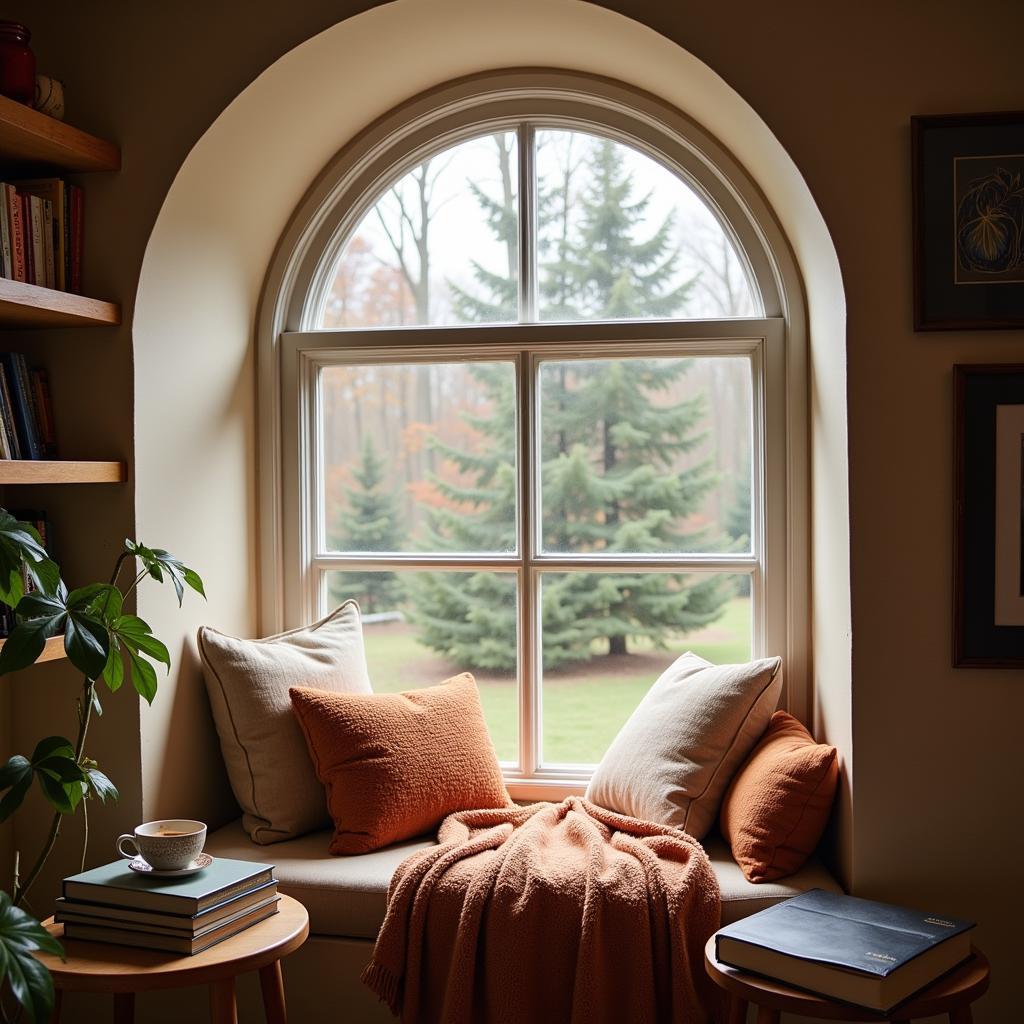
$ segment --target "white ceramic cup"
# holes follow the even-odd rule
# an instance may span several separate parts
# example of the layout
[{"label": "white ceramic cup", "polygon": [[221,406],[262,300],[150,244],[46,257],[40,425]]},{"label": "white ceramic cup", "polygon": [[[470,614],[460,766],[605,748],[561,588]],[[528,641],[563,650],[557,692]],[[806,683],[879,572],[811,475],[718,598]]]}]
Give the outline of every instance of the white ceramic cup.
[{"label": "white ceramic cup", "polygon": [[[155,870],[177,870],[187,867],[203,851],[207,830],[206,825],[201,821],[182,819],[163,819],[145,823],[136,827],[133,834],[124,834],[118,837],[115,845],[120,856],[130,859],[140,856]],[[131,852],[125,849],[125,844],[130,844]]]}]

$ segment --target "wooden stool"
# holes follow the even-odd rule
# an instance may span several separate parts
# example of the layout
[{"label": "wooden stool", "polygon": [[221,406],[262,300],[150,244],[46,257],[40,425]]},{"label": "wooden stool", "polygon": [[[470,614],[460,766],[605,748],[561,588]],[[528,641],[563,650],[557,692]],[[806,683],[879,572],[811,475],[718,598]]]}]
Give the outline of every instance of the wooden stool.
[{"label": "wooden stool", "polygon": [[802,991],[783,982],[773,981],[721,963],[715,956],[715,940],[712,936],[705,948],[705,968],[712,980],[729,995],[728,1024],[746,1024],[748,1005],[758,1007],[757,1024],[779,1024],[781,1012],[786,1012],[824,1020],[851,1022],[879,1022],[886,1019],[894,1024],[908,1024],[914,1020],[947,1013],[951,1024],[972,1024],[971,1004],[987,990],[990,976],[989,963],[980,951],[972,946],[972,958],[895,1008],[889,1017],[868,1009],[856,1007]]},{"label": "wooden stool", "polygon": [[64,943],[66,961],[42,952],[34,954],[52,973],[57,996],[52,1021],[59,1021],[62,991],[107,992],[114,996],[113,1021],[117,1024],[133,1024],[135,993],[204,984],[209,987],[210,1020],[215,1024],[238,1024],[234,982],[236,975],[257,969],[259,973],[267,1024],[286,1024],[287,1016],[280,960],[304,944],[309,932],[307,911],[297,900],[281,895],[277,914],[193,956],[102,943],[63,939],[63,925],[53,923],[52,918],[43,923],[49,932]]}]

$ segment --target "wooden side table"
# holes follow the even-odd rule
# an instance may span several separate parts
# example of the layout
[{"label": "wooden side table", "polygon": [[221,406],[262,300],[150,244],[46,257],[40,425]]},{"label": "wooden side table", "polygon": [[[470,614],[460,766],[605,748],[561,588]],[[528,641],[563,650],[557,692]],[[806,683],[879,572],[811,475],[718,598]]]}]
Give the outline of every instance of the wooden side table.
[{"label": "wooden side table", "polygon": [[729,995],[728,1024],[745,1024],[749,1004],[758,1008],[757,1024],[779,1024],[781,1012],[786,1012],[823,1020],[880,1024],[883,1019],[895,1024],[908,1024],[915,1020],[948,1013],[950,1024],[972,1024],[971,1005],[988,989],[990,972],[986,957],[972,946],[972,958],[895,1008],[887,1019],[873,1010],[856,1007],[802,991],[782,982],[773,981],[721,963],[715,955],[715,940],[712,936],[705,948],[705,968],[711,979]]},{"label": "wooden side table", "polygon": [[52,918],[44,923],[49,932],[64,943],[66,960],[42,952],[35,955],[52,973],[57,995],[52,1021],[59,1021],[62,991],[107,992],[114,996],[113,1024],[133,1024],[135,993],[153,990],[208,985],[211,1024],[238,1024],[234,980],[238,974],[258,970],[267,1024],[286,1024],[287,1015],[280,961],[301,946],[309,934],[308,915],[301,903],[282,894],[278,913],[192,957],[103,943],[63,939],[63,925],[54,923]]}]

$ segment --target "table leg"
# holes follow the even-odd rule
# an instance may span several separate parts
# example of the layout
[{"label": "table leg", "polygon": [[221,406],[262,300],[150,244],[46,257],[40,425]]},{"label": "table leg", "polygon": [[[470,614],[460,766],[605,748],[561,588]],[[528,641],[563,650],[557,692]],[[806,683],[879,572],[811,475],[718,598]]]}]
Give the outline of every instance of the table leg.
[{"label": "table leg", "polygon": [[728,1024],[746,1024],[748,1007],[748,1002],[733,992],[729,999]]},{"label": "table leg", "polygon": [[757,1024],[780,1024],[781,1015],[780,1011],[765,1007],[758,1007]]},{"label": "table leg", "polygon": [[970,1004],[965,1003],[951,1010],[949,1017],[950,1024],[973,1024],[973,1016]]},{"label": "table leg", "polygon": [[230,977],[212,982],[209,986],[209,996],[210,1018],[211,1024],[237,1024],[237,1009],[235,995],[234,978]]},{"label": "table leg", "polygon": [[114,996],[114,1024],[134,1024],[135,1012],[135,993],[116,993]]},{"label": "table leg", "polygon": [[259,975],[265,1014],[267,1024],[287,1024],[287,1014],[285,1001],[281,962],[277,961],[259,969]]}]

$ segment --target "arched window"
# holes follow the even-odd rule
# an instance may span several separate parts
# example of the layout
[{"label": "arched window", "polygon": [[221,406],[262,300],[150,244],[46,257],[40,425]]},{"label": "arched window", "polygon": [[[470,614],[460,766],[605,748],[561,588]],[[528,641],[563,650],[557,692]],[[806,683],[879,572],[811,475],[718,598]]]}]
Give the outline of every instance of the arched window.
[{"label": "arched window", "polygon": [[518,796],[579,788],[650,684],[680,652],[691,649],[716,662],[741,661],[806,643],[793,619],[787,536],[793,527],[787,460],[786,322],[771,255],[737,188],[687,136],[613,83],[523,72],[454,85],[391,114],[345,151],[297,216],[293,259],[277,292],[279,365],[282,625],[318,615],[348,596],[360,600],[371,679],[376,691],[410,690],[467,670],[475,674],[494,745]]}]

